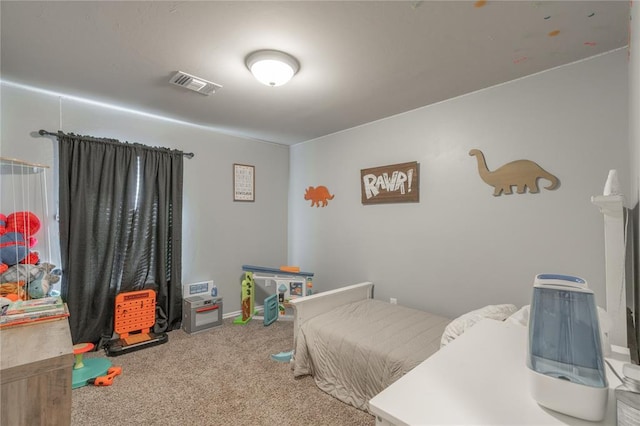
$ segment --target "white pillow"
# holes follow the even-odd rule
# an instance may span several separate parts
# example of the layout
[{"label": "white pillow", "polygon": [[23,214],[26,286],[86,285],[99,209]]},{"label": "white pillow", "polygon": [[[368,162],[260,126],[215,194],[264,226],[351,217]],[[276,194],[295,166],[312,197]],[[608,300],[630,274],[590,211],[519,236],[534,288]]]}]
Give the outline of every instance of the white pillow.
[{"label": "white pillow", "polygon": [[441,339],[441,348],[445,346],[450,342],[462,334],[476,323],[485,318],[495,319],[500,321],[504,320],[514,313],[517,309],[516,305],[508,304],[502,304],[500,305],[489,305],[462,315],[454,320],[446,327]]},{"label": "white pillow", "polygon": [[[609,339],[609,332],[610,332],[612,323],[609,315],[604,309],[598,306],[597,309],[599,320],[601,338],[601,342],[603,349],[604,356],[609,356],[611,353],[611,347]],[[528,327],[530,312],[530,305],[525,305],[519,310],[504,321]]]},{"label": "white pillow", "polygon": [[527,327],[528,325],[530,314],[530,305],[525,305],[520,309],[504,321],[508,322]]},{"label": "white pillow", "polygon": [[[524,326],[528,326],[529,319],[530,315],[530,305],[525,305],[520,309],[516,312],[509,316],[506,321]],[[602,332],[607,334],[610,330],[611,326],[611,320],[607,312],[602,308],[598,306],[597,309],[599,320],[599,324]]]}]

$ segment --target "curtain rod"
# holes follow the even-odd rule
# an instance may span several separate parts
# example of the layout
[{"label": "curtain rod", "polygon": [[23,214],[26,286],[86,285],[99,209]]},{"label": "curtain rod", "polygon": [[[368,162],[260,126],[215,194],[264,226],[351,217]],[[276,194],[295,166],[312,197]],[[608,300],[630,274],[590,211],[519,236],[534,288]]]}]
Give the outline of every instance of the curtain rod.
[{"label": "curtain rod", "polygon": [[[102,138],[98,138],[86,136],[72,135],[67,134],[61,131],[55,132],[57,133],[47,131],[42,129],[37,132],[41,136],[49,135],[52,136],[62,136],[79,138],[87,141],[106,142],[104,141],[110,142],[117,141],[114,139]],[[182,155],[190,159],[194,157],[194,153],[183,153]],[[153,147],[146,147],[150,149],[156,149]]]}]

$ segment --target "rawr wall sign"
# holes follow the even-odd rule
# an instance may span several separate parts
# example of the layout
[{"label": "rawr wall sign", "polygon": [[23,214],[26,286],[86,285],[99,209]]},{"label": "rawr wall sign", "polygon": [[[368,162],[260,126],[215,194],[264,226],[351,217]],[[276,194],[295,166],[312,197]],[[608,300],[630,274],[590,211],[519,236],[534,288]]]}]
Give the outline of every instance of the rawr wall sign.
[{"label": "rawr wall sign", "polygon": [[403,202],[419,202],[419,165],[416,161],[407,163],[397,164],[366,169],[361,169],[361,186],[362,204],[400,203]]}]

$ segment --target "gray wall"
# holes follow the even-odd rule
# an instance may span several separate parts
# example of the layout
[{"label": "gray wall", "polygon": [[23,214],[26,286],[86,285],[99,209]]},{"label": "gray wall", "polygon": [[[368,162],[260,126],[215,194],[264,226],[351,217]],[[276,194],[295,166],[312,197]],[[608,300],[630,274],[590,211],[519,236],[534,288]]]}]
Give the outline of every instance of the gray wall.
[{"label": "gray wall", "polygon": [[[184,283],[214,278],[225,300],[225,312],[239,311],[239,276],[242,263],[276,266],[289,262],[316,273],[313,285],[320,291],[363,280],[376,281],[376,298],[397,297],[400,303],[452,316],[486,304],[508,302],[520,305],[528,303],[533,275],[542,272],[561,272],[584,276],[596,292],[599,304],[604,305],[604,256],[602,216],[589,197],[601,193],[609,169],[618,169],[625,194],[637,186],[637,171],[631,179],[627,124],[627,51],[621,50],[315,140],[288,148],[218,134],[211,130],[167,121],[2,84],[2,155],[55,166],[54,142],[29,135],[40,128],[115,138],[195,152],[196,158],[185,161]],[[492,197],[492,189],[479,179],[474,159],[467,155],[472,147],[485,152],[490,170],[517,158],[531,159],[561,178],[560,189],[533,194]],[[361,206],[359,169],[416,160],[421,164],[421,203]],[[256,165],[256,203],[233,203],[231,191],[231,164],[237,162]],[[306,186],[326,185],[336,195],[327,208],[311,208],[303,198]],[[48,182],[54,202],[56,177],[51,170]]]},{"label": "gray wall", "polygon": [[[623,191],[629,191],[629,151],[627,141],[627,51],[620,50],[301,144],[292,147],[290,156],[289,261],[317,274],[313,283],[319,291],[365,280],[375,281],[375,297],[386,301],[395,296],[400,304],[422,308],[452,317],[483,305],[501,303],[528,304],[534,275],[545,272],[573,274],[587,279],[601,306],[605,305],[603,226],[602,214],[590,201],[590,196],[601,194],[609,169],[618,169]],[[541,193],[493,197],[492,188],[479,179],[475,159],[467,154],[472,147],[484,151],[490,170],[517,159],[531,159],[561,179],[561,187],[553,192],[541,189]],[[362,206],[360,199],[360,169],[412,161],[420,162],[420,203]],[[306,186],[326,185],[335,196],[326,208],[316,208],[303,198]]]},{"label": "gray wall", "polygon": [[[211,279],[217,284],[219,293],[224,297],[224,308],[227,313],[240,310],[240,280],[242,263],[269,266],[279,266],[287,262],[287,218],[289,154],[288,147],[222,135],[209,129],[168,121],[71,99],[2,84],[2,136],[1,155],[54,166],[58,149],[52,139],[32,137],[31,132],[41,129],[112,138],[154,146],[163,146],[196,153],[194,159],[185,159],[184,179],[183,248],[183,283],[189,283]],[[255,202],[232,202],[232,163],[250,164],[255,166],[256,180]],[[54,213],[57,197],[57,175],[51,170],[49,179],[50,199]],[[4,208],[8,194],[3,190],[2,199]],[[53,261],[59,264],[59,256]]]}]

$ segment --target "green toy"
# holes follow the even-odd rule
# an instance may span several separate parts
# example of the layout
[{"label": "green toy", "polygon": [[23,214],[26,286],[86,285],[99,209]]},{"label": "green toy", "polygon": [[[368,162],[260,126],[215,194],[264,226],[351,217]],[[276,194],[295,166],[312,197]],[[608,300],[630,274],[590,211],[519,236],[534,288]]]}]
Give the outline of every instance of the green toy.
[{"label": "green toy", "polygon": [[73,352],[75,356],[75,361],[72,373],[72,389],[74,389],[88,385],[95,378],[106,375],[109,369],[112,365],[111,361],[105,358],[98,358],[83,359],[83,354],[93,349],[94,345],[91,343],[81,343],[73,346]]},{"label": "green toy", "polygon": [[252,272],[245,272],[241,285],[241,316],[234,319],[233,324],[247,324],[255,313],[254,306],[255,300],[255,296],[254,292],[255,288],[255,283]]}]

